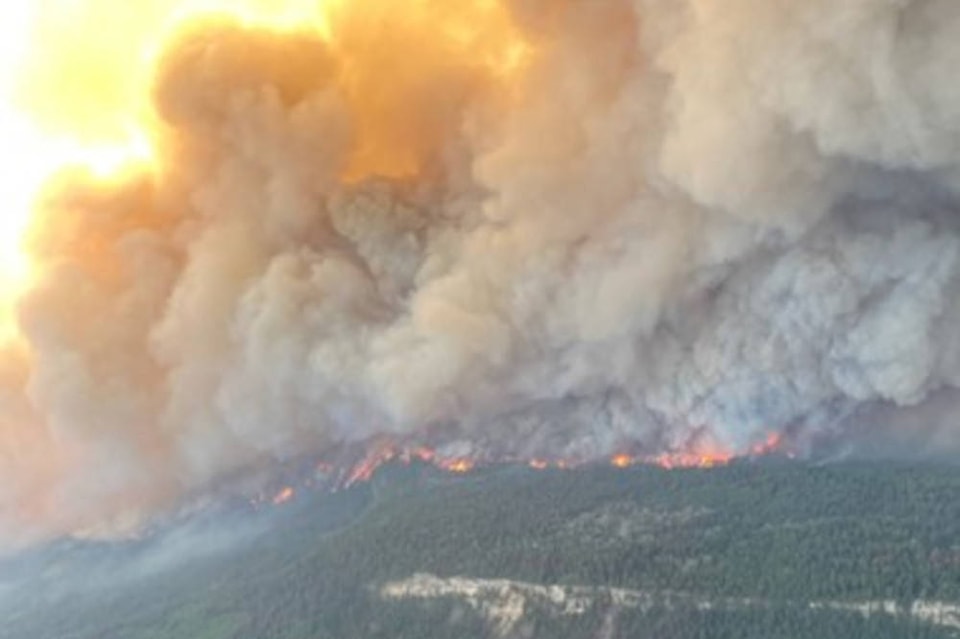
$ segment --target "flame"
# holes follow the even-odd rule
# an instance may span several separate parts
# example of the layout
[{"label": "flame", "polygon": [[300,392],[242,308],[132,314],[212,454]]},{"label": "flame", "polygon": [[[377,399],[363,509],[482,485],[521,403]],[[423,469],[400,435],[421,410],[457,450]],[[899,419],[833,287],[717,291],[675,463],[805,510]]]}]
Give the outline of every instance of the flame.
[{"label": "flame", "polygon": [[398,456],[397,450],[390,444],[377,446],[371,449],[364,458],[349,471],[343,481],[339,483],[344,487],[349,487],[357,483],[369,481],[380,467]]},{"label": "flame", "polygon": [[699,452],[677,452],[660,454],[653,459],[654,463],[665,469],[690,468],[714,468],[729,464],[735,458],[733,454],[721,451]]},{"label": "flame", "polygon": [[[309,477],[299,486],[304,489],[318,485],[326,485],[334,491],[370,481],[381,467],[391,462],[398,462],[407,466],[417,463],[425,464],[448,473],[459,475],[470,473],[483,463],[498,463],[488,457],[478,458],[459,456],[445,457],[435,449],[424,445],[404,445],[388,439],[380,439],[369,445],[365,454],[358,462],[347,468],[325,461],[317,461],[314,466],[315,472],[328,476],[340,475],[339,481],[316,483]],[[710,469],[725,466],[738,457],[699,435],[691,439],[686,448],[671,451],[652,456],[633,455],[628,453],[616,453],[607,460],[614,469],[626,469],[640,465],[654,465],[667,470],[690,468]],[[499,463],[523,464],[536,471],[555,469],[565,470],[582,466],[585,460],[534,457],[525,460],[521,458],[500,459]],[[782,433],[772,432],[751,447],[744,457],[760,457],[785,451],[785,437]],[[285,486],[271,498],[262,496],[251,502],[255,507],[267,502],[277,507],[290,501],[298,494],[293,486]],[[786,455],[792,458],[792,454],[787,450]]]},{"label": "flame", "polygon": [[289,486],[282,489],[272,498],[271,503],[274,505],[280,505],[289,502],[295,495],[295,489]]},{"label": "flame", "polygon": [[[783,434],[772,431],[763,441],[758,443],[751,447],[750,452],[750,456],[759,457],[771,454],[783,450],[785,444]],[[791,456],[789,450],[786,455]]]},{"label": "flame", "polygon": [[[423,445],[406,445],[384,438],[369,444],[363,457],[353,465],[345,468],[333,463],[318,461],[315,467],[317,471],[329,476],[336,474],[339,466],[339,480],[334,482],[333,491],[369,481],[383,465],[395,462],[408,466],[417,463],[425,464],[448,473],[459,475],[470,473],[483,464],[522,464],[538,472],[553,469],[565,470],[584,466],[589,460],[533,457],[528,459],[512,458],[445,456],[433,448]],[[744,455],[736,455],[700,434],[694,435],[685,447],[651,456],[617,453],[606,459],[611,467],[622,470],[641,465],[654,465],[666,470],[693,468],[709,469],[727,465],[739,457],[760,457],[785,451],[784,434],[772,432],[761,441],[750,447]],[[270,501],[276,506],[294,497],[294,488],[286,487]],[[793,454],[787,451],[786,456],[793,458]]]},{"label": "flame", "polygon": [[464,474],[474,470],[476,466],[476,462],[469,458],[461,457],[447,460],[441,460],[437,462],[438,467],[449,472],[457,474]]},{"label": "flame", "polygon": [[436,450],[423,446],[418,446],[410,448],[403,448],[391,442],[380,441],[372,445],[362,459],[347,470],[342,479],[338,483],[338,487],[347,488],[358,483],[369,481],[381,466],[396,460],[406,465],[410,465],[415,461],[430,465],[443,471],[455,474],[465,474],[475,469],[478,464],[477,460],[467,457],[444,457],[438,454]]},{"label": "flame", "polygon": [[411,450],[405,450],[402,456],[403,463],[410,464],[415,460],[424,463],[433,463],[437,456],[435,451],[427,447],[420,446]]},{"label": "flame", "polygon": [[[432,448],[425,446],[405,447],[392,441],[380,441],[370,447],[362,460],[350,468],[340,486],[345,487],[370,480],[382,465],[396,460],[408,466],[416,461],[453,474],[466,474],[476,469],[482,463],[515,463],[524,464],[537,472],[553,468],[564,470],[584,465],[584,460],[556,458],[499,458],[445,457]],[[655,465],[667,470],[687,468],[701,468],[706,469],[724,466],[741,457],[698,433],[684,447],[654,455],[634,455],[627,453],[617,453],[608,458],[608,464],[617,469],[625,469],[639,465]],[[761,457],[784,450],[784,439],[783,434],[772,432],[763,440],[752,446],[743,456],[750,457]]]}]

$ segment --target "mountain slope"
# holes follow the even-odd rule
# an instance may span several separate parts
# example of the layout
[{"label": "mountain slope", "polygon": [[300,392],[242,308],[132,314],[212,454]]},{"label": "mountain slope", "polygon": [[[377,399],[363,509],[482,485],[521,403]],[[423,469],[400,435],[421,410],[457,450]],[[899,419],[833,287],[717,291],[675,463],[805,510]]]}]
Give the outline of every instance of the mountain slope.
[{"label": "mountain slope", "polygon": [[[960,510],[960,468],[856,463],[820,467],[785,461],[740,462],[724,468],[667,471],[650,467],[535,471],[519,467],[489,468],[460,478],[423,466],[382,468],[372,482],[337,494],[309,493],[270,511],[212,521],[189,535],[173,530],[130,549],[107,545],[62,551],[53,565],[38,554],[35,571],[8,583],[8,593],[0,598],[1,639],[266,639],[488,637],[754,637],[815,638],[960,637]],[[223,530],[242,531],[214,551],[177,561],[173,548],[185,553],[192,539],[212,539]],[[44,603],[36,599],[55,585],[61,594]],[[176,532],[182,543],[168,541]]]}]

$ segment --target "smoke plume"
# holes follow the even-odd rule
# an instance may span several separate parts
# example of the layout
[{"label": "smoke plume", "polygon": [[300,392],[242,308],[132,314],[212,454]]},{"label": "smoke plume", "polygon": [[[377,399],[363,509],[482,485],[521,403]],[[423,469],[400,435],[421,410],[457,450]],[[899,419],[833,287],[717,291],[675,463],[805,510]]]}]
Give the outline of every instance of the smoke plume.
[{"label": "smoke plume", "polygon": [[780,431],[801,443],[842,433],[846,417],[862,408],[919,406],[930,394],[960,387],[960,95],[954,83],[960,52],[960,6],[950,0],[725,0],[418,0],[354,0],[330,6],[329,33],[269,30],[216,18],[185,24],[168,42],[152,77],[156,166],[103,180],[69,169],[52,179],[30,229],[37,282],[17,307],[22,342],[9,348],[0,371],[0,528],[7,539],[120,525],[228,473],[381,437],[512,454],[591,458],[628,445],[656,454],[704,440],[737,453]]}]

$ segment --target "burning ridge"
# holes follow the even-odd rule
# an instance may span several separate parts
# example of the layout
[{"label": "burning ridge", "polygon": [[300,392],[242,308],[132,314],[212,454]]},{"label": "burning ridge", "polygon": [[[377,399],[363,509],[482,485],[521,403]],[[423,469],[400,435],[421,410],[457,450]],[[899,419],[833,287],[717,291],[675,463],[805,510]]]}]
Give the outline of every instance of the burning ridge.
[{"label": "burning ridge", "polygon": [[952,90],[960,31],[960,6],[943,0],[768,1],[588,0],[329,0],[325,2],[213,2],[221,13],[198,18],[195,2],[144,1],[142,21],[117,0],[86,0],[70,20],[56,20],[46,4],[23,70],[27,106],[42,131],[68,131],[80,148],[42,189],[24,227],[25,270],[7,300],[11,336],[0,351],[0,541],[18,543],[77,530],[111,531],[151,516],[226,476],[374,442],[346,478],[363,479],[384,458],[418,457],[416,450],[377,442],[431,442],[436,463],[458,470],[491,458],[548,466],[600,459],[676,466],[713,464],[785,445],[802,455],[826,440],[853,449],[956,450],[955,412],[960,384],[960,94]]}]

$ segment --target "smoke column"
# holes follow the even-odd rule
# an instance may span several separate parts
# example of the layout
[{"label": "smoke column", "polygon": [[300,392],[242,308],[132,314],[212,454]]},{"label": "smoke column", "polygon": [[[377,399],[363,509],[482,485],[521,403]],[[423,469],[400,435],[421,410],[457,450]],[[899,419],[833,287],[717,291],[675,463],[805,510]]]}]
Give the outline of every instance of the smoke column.
[{"label": "smoke column", "polygon": [[323,5],[323,28],[263,26],[229,18],[194,19],[175,27],[143,86],[154,161],[103,177],[68,168],[51,179],[30,223],[27,242],[33,273],[30,288],[15,302],[20,338],[6,348],[0,369],[0,532],[5,540],[120,526],[232,472],[383,436],[520,455],[599,456],[628,444],[655,454],[706,440],[737,453],[782,430],[799,442],[844,432],[846,416],[885,406],[901,411],[960,385],[960,98],[955,79],[960,53],[960,5],[950,0],[725,0],[416,0],[354,0]]}]

